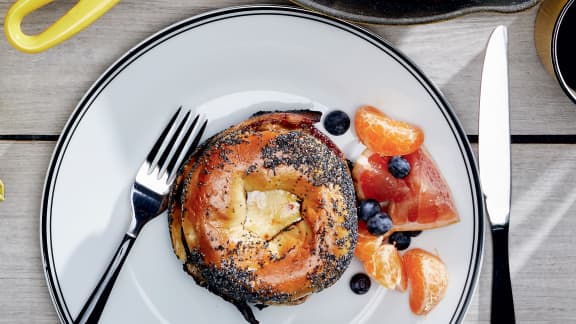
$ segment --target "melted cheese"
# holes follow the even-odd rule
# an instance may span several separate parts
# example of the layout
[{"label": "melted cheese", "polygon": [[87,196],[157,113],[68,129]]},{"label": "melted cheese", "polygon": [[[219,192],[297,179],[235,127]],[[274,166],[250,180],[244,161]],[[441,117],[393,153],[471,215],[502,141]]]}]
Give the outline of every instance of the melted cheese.
[{"label": "melted cheese", "polygon": [[283,230],[292,224],[301,220],[300,205],[297,196],[287,191],[281,190],[272,190],[268,191],[252,191],[247,193],[246,206],[246,216],[244,224],[244,229],[248,230],[255,234],[264,240],[270,240]]}]

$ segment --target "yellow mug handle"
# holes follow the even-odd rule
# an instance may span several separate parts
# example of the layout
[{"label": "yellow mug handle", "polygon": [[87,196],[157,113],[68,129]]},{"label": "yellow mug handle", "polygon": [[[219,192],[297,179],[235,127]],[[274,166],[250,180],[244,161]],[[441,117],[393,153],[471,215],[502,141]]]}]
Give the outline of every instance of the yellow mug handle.
[{"label": "yellow mug handle", "polygon": [[79,0],[77,4],[58,20],[44,31],[37,35],[28,35],[22,32],[21,25],[24,17],[30,13],[54,1],[55,0],[18,0],[10,9],[7,14],[4,24],[4,28],[8,41],[16,48],[24,52],[31,53],[37,53],[52,47],[74,35],[92,23],[119,2],[121,0]]}]

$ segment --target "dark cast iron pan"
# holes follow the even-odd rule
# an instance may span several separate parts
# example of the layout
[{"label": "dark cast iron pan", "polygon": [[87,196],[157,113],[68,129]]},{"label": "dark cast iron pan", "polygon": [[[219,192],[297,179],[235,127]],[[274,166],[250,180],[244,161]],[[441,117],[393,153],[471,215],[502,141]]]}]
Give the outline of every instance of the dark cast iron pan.
[{"label": "dark cast iron pan", "polygon": [[379,25],[384,24],[392,24],[399,25],[432,22],[451,18],[469,13],[481,11],[489,11],[507,13],[520,11],[535,5],[540,0],[291,0],[295,3],[309,9],[331,16],[358,23]]}]

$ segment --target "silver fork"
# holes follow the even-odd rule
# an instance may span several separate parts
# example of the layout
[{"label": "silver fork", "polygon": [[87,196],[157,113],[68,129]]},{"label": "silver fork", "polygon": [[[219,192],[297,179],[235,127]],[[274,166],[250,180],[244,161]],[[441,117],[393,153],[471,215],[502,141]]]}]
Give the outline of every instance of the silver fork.
[{"label": "silver fork", "polygon": [[80,312],[74,323],[78,324],[97,323],[103,311],[113,286],[125,260],[143,226],[149,221],[162,213],[167,207],[167,197],[178,170],[184,158],[192,152],[198,145],[207,124],[207,119],[200,125],[198,115],[192,121],[190,110],[183,115],[182,108],[179,108],[165,128],[138,171],[134,184],[131,191],[132,213],[131,223],[118,248],[112,260]]}]

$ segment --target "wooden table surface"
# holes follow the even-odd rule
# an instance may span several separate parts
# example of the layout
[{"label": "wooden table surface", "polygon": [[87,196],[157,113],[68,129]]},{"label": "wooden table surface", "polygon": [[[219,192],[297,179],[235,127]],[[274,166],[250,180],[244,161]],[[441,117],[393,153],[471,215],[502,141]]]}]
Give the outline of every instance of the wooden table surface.
[{"label": "wooden table surface", "polygon": [[[575,184],[576,140],[576,106],[566,98],[553,79],[546,74],[537,57],[533,40],[534,19],[537,11],[537,7],[515,14],[477,13],[446,21],[423,25],[370,27],[413,60],[446,95],[469,136],[477,134],[477,115],[481,68],[485,44],[492,29],[501,23],[509,27],[511,125],[514,142],[512,149],[513,171],[513,195],[510,249],[512,279],[518,323],[576,323],[576,249]],[[209,10],[233,5],[258,3],[258,1],[206,0],[123,0],[112,10],[91,26],[65,43],[41,54],[31,55],[21,53],[10,47],[5,38],[0,36],[0,177],[6,186],[6,201],[0,204],[0,323],[58,323],[45,282],[41,262],[39,235],[39,210],[44,178],[55,142],[66,121],[83,94],[100,74],[121,55],[143,39],[171,23]],[[464,323],[489,323],[491,269],[491,242],[488,234],[480,282]],[[33,33],[41,30],[75,3],[71,0],[55,2],[26,18],[24,30]],[[0,17],[4,17],[12,1],[0,0]],[[283,1],[273,0],[266,3],[291,4]]]}]

